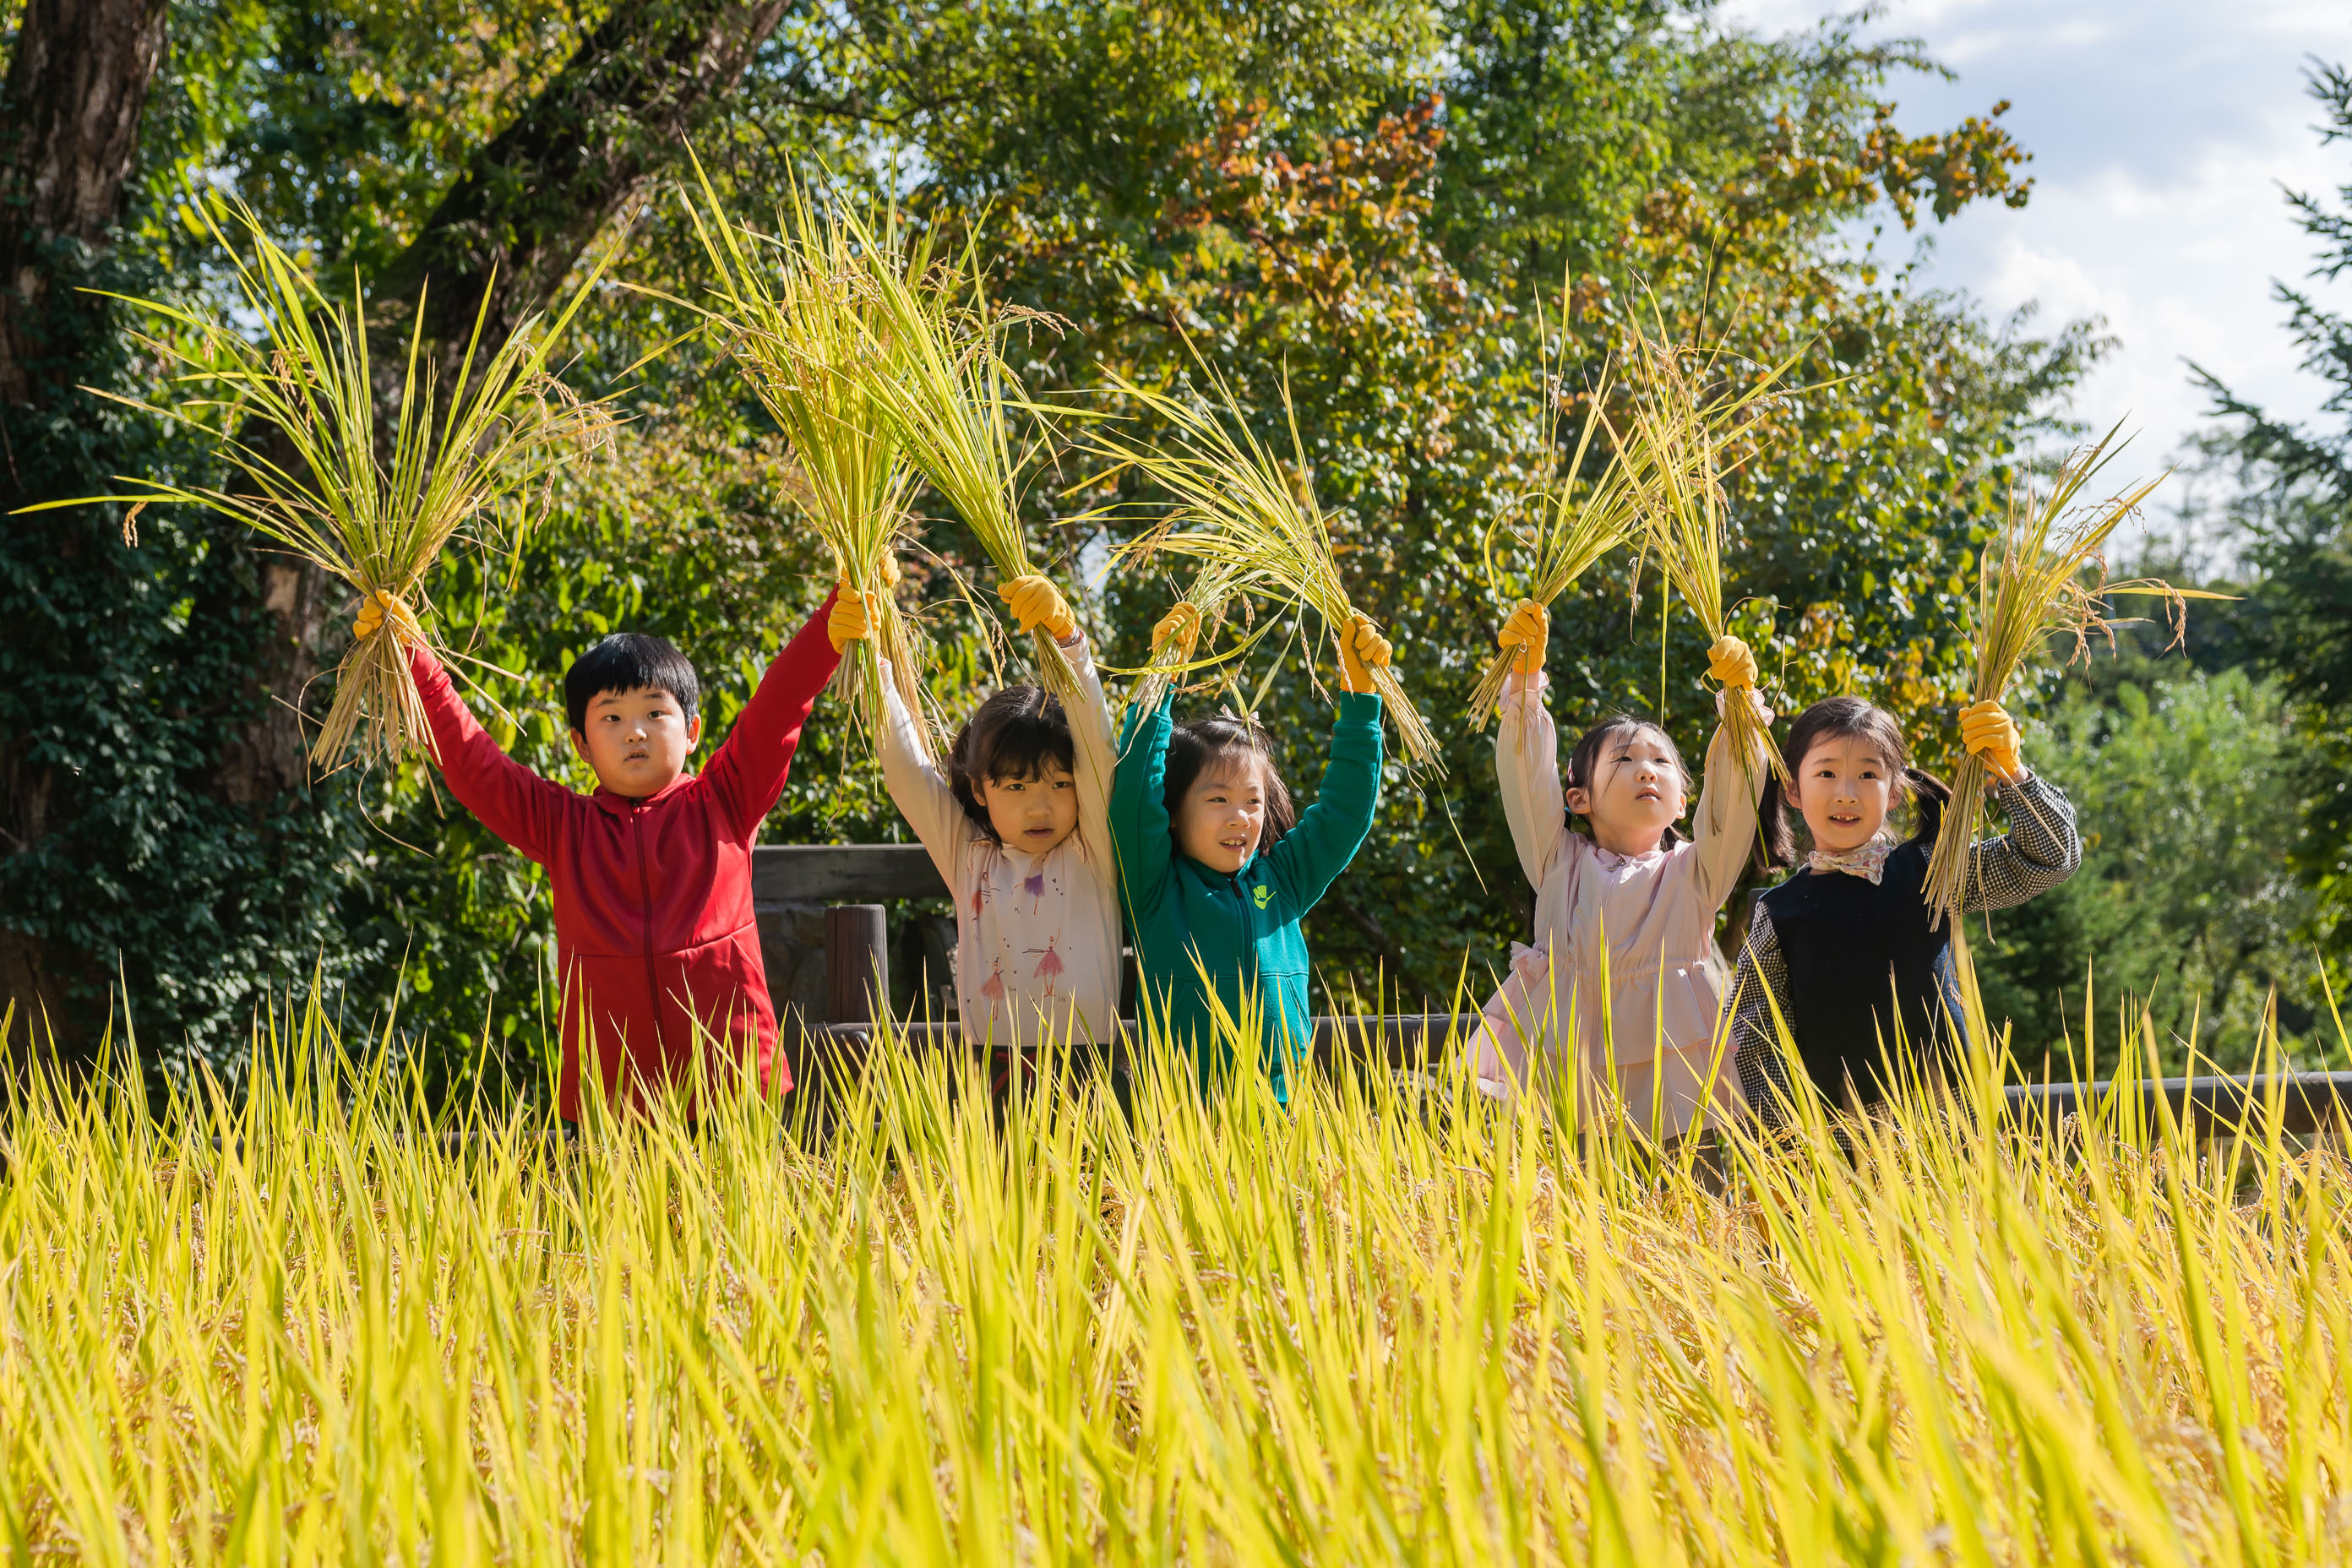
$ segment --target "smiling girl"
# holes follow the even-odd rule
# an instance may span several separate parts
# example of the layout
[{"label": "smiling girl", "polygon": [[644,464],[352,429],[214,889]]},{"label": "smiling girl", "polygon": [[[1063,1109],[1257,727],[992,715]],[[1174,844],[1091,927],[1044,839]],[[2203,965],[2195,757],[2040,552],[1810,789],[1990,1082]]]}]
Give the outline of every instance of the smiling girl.
[{"label": "smiling girl", "polygon": [[[1858,698],[1841,697],[1816,703],[1796,720],[1784,749],[1795,783],[1794,805],[1810,841],[1801,868],[1759,900],[1735,983],[1734,1037],[1746,1099],[1767,1121],[1784,1118],[1790,1091],[1773,1012],[1785,1021],[1812,1089],[1834,1105],[1864,1107],[1886,1098],[1891,1052],[1898,1043],[1911,1068],[1948,1073],[1958,1052],[1953,1032],[1962,1015],[1948,922],[1935,927],[1924,894],[1927,867],[1948,793],[1942,782],[1913,766],[1893,716]],[[2023,768],[2015,725],[1998,704],[1984,701],[1962,712],[1962,742],[1985,759],[2011,832],[1971,847],[1966,910],[2012,908],[2064,880],[2081,863],[2073,808],[2060,791]],[[1764,796],[1764,840],[1772,863],[1787,866],[1797,858],[1777,779]],[[1913,832],[1898,841],[1886,824],[1899,795],[1914,807]]]},{"label": "smiling girl", "polygon": [[[1379,799],[1382,709],[1369,671],[1389,662],[1391,649],[1369,619],[1358,615],[1339,631],[1343,689],[1332,731],[1330,756],[1315,804],[1296,815],[1265,731],[1242,720],[1223,716],[1178,727],[1172,721],[1173,690],[1155,708],[1130,711],[1111,805],[1125,901],[1143,991],[1140,1008],[1168,1040],[1192,1055],[1203,1090],[1233,1069],[1232,1040],[1218,1018],[1257,1021],[1260,1058],[1278,1100],[1286,1103],[1291,1075],[1312,1043],[1307,989],[1310,961],[1299,922],[1351,860],[1370,827]],[[1192,605],[1180,604],[1154,630],[1154,649],[1173,639],[1189,658],[1200,618]]]},{"label": "smiling girl", "polygon": [[[1738,1110],[1737,1076],[1712,1054],[1727,969],[1713,939],[1717,914],[1734,889],[1753,843],[1760,777],[1744,778],[1720,726],[1711,742],[1691,837],[1676,830],[1686,806],[1690,776],[1674,743],[1658,725],[1620,714],[1591,729],[1574,746],[1564,779],[1558,766],[1558,736],[1543,698],[1548,614],[1528,600],[1516,608],[1497,641],[1518,651],[1505,689],[1496,756],[1502,801],[1524,870],[1536,891],[1534,948],[1515,945],[1511,973],[1468,1047],[1480,1089],[1507,1100],[1540,1065],[1572,1069],[1584,1112],[1614,1111],[1661,1139]],[[1727,637],[1710,651],[1710,669],[1730,700],[1759,705],[1754,661],[1743,642]]]},{"label": "smiling girl", "polygon": [[[944,770],[933,761],[886,667],[881,682],[887,719],[879,744],[886,787],[935,862],[955,900],[958,931],[955,973],[960,1016],[967,1040],[991,1052],[994,1086],[1007,1088],[1016,1063],[1033,1063],[1038,1043],[1108,1044],[1117,1027],[1120,945],[1116,885],[1106,812],[1114,763],[1108,715],[1087,644],[1062,595],[1042,575],[1017,578],[1001,588],[1022,634],[1042,626],[1055,637],[1077,677],[1083,698],[1073,710],[1033,683],[1006,688],[987,699],[955,737]],[[869,616],[860,595],[845,590],[835,608],[830,629],[837,647],[870,635]]]}]

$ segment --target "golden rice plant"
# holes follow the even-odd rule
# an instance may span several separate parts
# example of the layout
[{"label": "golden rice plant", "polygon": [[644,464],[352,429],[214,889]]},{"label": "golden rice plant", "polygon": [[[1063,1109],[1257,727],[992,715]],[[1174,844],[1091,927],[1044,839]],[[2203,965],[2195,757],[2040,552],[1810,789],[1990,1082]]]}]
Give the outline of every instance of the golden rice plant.
[{"label": "golden rice plant", "polygon": [[[1289,463],[1279,461],[1250,427],[1228,384],[1204,363],[1200,367],[1215,393],[1213,403],[1203,407],[1111,374],[1109,387],[1162,419],[1174,432],[1171,446],[1144,445],[1106,433],[1094,437],[1101,454],[1139,473],[1176,500],[1179,518],[1193,525],[1150,535],[1152,550],[1193,558],[1227,573],[1230,590],[1260,593],[1315,610],[1334,638],[1356,612],[1339,571],[1326,516],[1313,494],[1313,479],[1286,384],[1283,402],[1293,448]],[[1369,672],[1398,731],[1400,752],[1408,765],[1444,772],[1439,744],[1391,668],[1382,666]]]},{"label": "golden rice plant", "polygon": [[[2161,482],[2163,476],[2137,482],[2105,500],[2084,502],[2084,489],[2114,457],[2120,423],[2095,444],[2071,453],[2042,492],[2012,489],[2000,539],[1979,557],[1979,593],[1969,618],[1976,658],[1970,701],[2000,701],[2022,661],[2056,637],[2070,637],[2080,650],[2090,635],[2108,628],[2101,600],[2114,595],[2156,594],[2168,598],[2178,617],[2187,598],[2219,596],[2145,579],[2114,584],[2104,583],[2104,550],[2112,533]],[[1989,775],[1981,757],[1967,752],[1959,762],[1930,862],[1926,896],[1937,921],[1963,911],[1972,847],[1981,821]]]},{"label": "golden rice plant", "polygon": [[[1173,680],[1188,672],[1224,663],[1232,655],[1212,658],[1206,653],[1210,642],[1222,622],[1227,605],[1244,587],[1244,576],[1232,563],[1213,561],[1201,563],[1177,602],[1192,607],[1199,616],[1199,632],[1190,656],[1172,640],[1152,651],[1131,692],[1129,702],[1149,710],[1157,709]],[[1123,545],[1113,559],[1122,561],[1148,556],[1158,545],[1160,530]]]},{"label": "golden rice plant", "polygon": [[[1608,391],[1606,381],[1594,395],[1573,455],[1559,471],[1557,480],[1540,499],[1539,522],[1527,551],[1528,584],[1526,597],[1547,608],[1598,560],[1641,528],[1638,484],[1620,456],[1613,453],[1600,479],[1580,489],[1579,479],[1597,429],[1604,424],[1602,410]],[[1495,655],[1472,695],[1468,712],[1473,729],[1483,729],[1495,712],[1518,649],[1506,648]]]},{"label": "golden rice plant", "polygon": [[[63,507],[100,500],[210,505],[352,587],[362,603],[383,591],[407,601],[430,644],[429,572],[454,539],[518,562],[559,468],[607,444],[615,420],[605,405],[578,397],[551,371],[549,356],[603,274],[603,262],[551,321],[535,312],[483,359],[482,333],[492,292],[486,288],[470,339],[446,395],[425,349],[421,297],[407,350],[398,406],[387,440],[372,366],[363,300],[331,301],[242,203],[225,203],[247,249],[233,243],[209,204],[191,206],[231,261],[237,303],[226,310],[130,298],[168,327],[138,341],[171,369],[169,403],[148,410],[205,431],[247,488],[235,490],[121,477],[144,488],[133,494],[47,503]],[[335,692],[310,754],[325,764],[350,748],[362,761],[435,750],[408,665],[407,629],[387,616],[374,632],[356,639],[337,668]]]},{"label": "golden rice plant", "polygon": [[[1277,1108],[1240,1026],[1236,1086],[1213,1101],[1158,1042],[1141,1041],[1131,1119],[1096,1084],[1019,1095],[997,1109],[971,1067],[883,1032],[815,1125],[806,1082],[781,1105],[719,1088],[620,1127],[593,1110],[576,1142],[478,1101],[436,1113],[395,1062],[345,1058],[328,1003],[264,1017],[240,1089],[187,1080],[155,1115],[140,1083],[11,1078],[0,1089],[0,1541],[22,1562],[677,1563],[1360,1563],[1770,1565],[1871,1561],[2030,1568],[2340,1563],[2352,1556],[2352,1172],[2338,1152],[2286,1136],[2275,1093],[2199,1136],[2132,1091],[2156,1047],[2144,1016],[2122,1037],[2086,1009],[2070,1076],[2108,1079],[2061,1129],[2004,1116],[1995,1059],[1862,1121],[1807,1101],[1784,1134],[1661,1150],[1605,1118],[1548,1115],[1535,1094],[1494,1111],[1450,1069],[1416,1090],[1383,1073],[1303,1072]],[[1972,1037],[1997,1039],[1970,999]]]},{"label": "golden rice plant", "polygon": [[690,189],[681,195],[713,273],[703,311],[792,447],[796,500],[832,556],[837,576],[865,596],[872,628],[848,664],[854,711],[871,736],[886,722],[880,683],[886,659],[902,703],[919,726],[929,724],[920,638],[896,605],[899,549],[911,531],[910,495],[915,479],[896,425],[877,388],[896,382],[898,337],[887,330],[877,271],[919,279],[927,265],[922,247],[908,247],[890,214],[851,218],[836,206],[821,210],[803,186],[792,187],[772,235],[730,217],[698,159],[694,161],[700,202]]},{"label": "golden rice plant", "polygon": [[[1654,340],[1638,329],[1631,355],[1632,403],[1618,445],[1621,459],[1632,472],[1647,529],[1646,548],[1655,554],[1674,591],[1681,595],[1712,642],[1727,635],[1728,622],[1723,595],[1723,560],[1727,527],[1727,505],[1723,482],[1727,455],[1746,431],[1749,412],[1794,363],[1796,354],[1727,392],[1717,393],[1701,384],[1717,362],[1669,341],[1661,318]],[[1763,720],[1747,701],[1726,702],[1723,717],[1730,745],[1749,777],[1767,765],[1785,778],[1787,771]]]},{"label": "golden rice plant", "polygon": [[[953,264],[907,252],[894,233],[874,229],[853,214],[844,216],[866,261],[864,283],[870,295],[870,329],[877,349],[851,367],[864,395],[882,412],[912,465],[956,510],[1005,581],[1035,572],[1020,515],[1021,475],[1044,443],[1036,422],[1043,411],[1027,400],[1004,353],[1013,329],[1043,319],[1037,313],[1004,308],[987,298],[976,251],[969,247]],[[1078,696],[1076,674],[1050,633],[1040,626],[1032,632],[1033,652],[1045,686],[1067,701]]]}]

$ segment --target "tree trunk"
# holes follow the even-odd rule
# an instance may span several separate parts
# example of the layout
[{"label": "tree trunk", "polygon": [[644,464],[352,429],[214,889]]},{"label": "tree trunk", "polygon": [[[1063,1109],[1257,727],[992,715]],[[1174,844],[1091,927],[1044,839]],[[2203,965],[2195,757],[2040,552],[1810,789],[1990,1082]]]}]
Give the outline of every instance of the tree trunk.
[{"label": "tree trunk", "polygon": [[[135,160],[142,111],[165,47],[166,0],[26,0],[0,103],[0,512],[47,498],[27,493],[45,477],[40,464],[26,475],[8,431],[74,417],[87,347],[106,326],[108,301],[75,292],[104,248],[121,211],[124,184]],[[0,735],[0,855],[15,856],[48,834],[58,812],[71,809],[72,790],[55,767],[32,759],[26,735]],[[47,1023],[72,1026],[57,958],[38,938],[0,921],[0,1008],[16,1007],[16,1042],[26,1042]]]},{"label": "tree trunk", "polygon": [[[474,153],[417,237],[375,282],[375,300],[413,305],[425,296],[425,331],[450,366],[462,353],[487,297],[481,353],[503,343],[525,317],[548,303],[593,239],[678,145],[713,100],[730,90],[784,14],[786,0],[653,0],[616,6],[518,120]],[[407,310],[380,312],[378,325],[406,337]]]}]

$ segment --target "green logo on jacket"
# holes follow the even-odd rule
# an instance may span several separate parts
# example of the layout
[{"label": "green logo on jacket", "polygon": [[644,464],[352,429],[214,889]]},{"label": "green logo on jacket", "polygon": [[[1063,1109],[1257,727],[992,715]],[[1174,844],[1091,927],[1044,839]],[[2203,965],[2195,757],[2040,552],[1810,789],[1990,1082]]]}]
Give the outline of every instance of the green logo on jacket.
[{"label": "green logo on jacket", "polygon": [[1261,884],[1254,889],[1254,898],[1256,907],[1262,910],[1267,907],[1272,892],[1270,885]]}]

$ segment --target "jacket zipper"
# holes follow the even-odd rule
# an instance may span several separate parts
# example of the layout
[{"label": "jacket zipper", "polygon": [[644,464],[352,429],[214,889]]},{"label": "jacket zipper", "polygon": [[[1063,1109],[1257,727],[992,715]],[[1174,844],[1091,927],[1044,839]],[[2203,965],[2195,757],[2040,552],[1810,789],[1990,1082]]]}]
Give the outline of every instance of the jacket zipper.
[{"label": "jacket zipper", "polygon": [[659,1023],[661,1011],[652,932],[652,911],[649,876],[643,837],[644,805],[633,803],[631,817],[640,875],[642,919],[642,952],[648,989],[648,998],[656,1027],[655,1047],[658,1054],[662,1046]]}]

